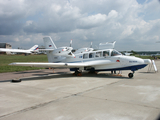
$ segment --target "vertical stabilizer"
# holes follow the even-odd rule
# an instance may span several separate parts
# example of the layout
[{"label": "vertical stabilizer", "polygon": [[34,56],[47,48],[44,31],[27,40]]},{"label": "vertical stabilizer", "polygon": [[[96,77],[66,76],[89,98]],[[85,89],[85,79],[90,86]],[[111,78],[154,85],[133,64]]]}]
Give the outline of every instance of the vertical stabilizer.
[{"label": "vertical stabilizer", "polygon": [[[44,44],[46,49],[55,49],[53,50],[57,49],[57,48],[50,36],[46,37],[43,38]],[[48,62],[55,62],[55,57],[54,59],[53,51],[47,51],[46,54],[47,52]]]},{"label": "vertical stabilizer", "polygon": [[47,49],[57,49],[57,48],[50,36],[46,37],[43,38],[45,47]]},{"label": "vertical stabilizer", "polygon": [[33,51],[38,50],[38,45],[34,45],[33,47],[29,49],[29,50]]}]

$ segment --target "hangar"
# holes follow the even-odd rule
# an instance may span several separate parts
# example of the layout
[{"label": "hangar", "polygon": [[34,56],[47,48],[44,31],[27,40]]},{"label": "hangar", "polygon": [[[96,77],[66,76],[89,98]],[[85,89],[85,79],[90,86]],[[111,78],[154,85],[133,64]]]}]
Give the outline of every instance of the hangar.
[{"label": "hangar", "polygon": [[[10,44],[6,43],[0,43],[0,48],[3,48],[12,49],[12,46]],[[11,52],[0,52],[0,54],[6,54],[4,53],[8,54],[11,54]]]}]

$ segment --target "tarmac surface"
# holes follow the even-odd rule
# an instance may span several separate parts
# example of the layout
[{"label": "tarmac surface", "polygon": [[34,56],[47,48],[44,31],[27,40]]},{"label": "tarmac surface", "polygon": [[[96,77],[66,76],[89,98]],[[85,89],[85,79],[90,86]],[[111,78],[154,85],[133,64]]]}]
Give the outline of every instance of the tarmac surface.
[{"label": "tarmac surface", "polygon": [[[160,112],[160,72],[155,73],[153,67],[149,73],[148,71],[148,67],[135,72],[133,79],[128,78],[128,73],[131,71],[122,71],[122,75],[112,75],[107,72],[101,72],[97,74],[93,74],[83,73],[82,76],[73,76],[71,72],[67,69],[61,69],[49,70],[37,70],[21,72],[5,73],[0,73],[0,120],[37,120],[35,119],[42,120],[155,120],[159,118]],[[10,81],[15,78],[21,78],[22,82],[18,82],[14,83]],[[157,67],[159,71],[160,68],[160,61],[155,61]]]}]

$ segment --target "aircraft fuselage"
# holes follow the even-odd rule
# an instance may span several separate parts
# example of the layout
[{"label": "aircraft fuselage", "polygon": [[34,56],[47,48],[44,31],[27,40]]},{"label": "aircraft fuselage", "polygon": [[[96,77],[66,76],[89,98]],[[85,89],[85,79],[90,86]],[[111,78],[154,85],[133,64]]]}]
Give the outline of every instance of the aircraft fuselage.
[{"label": "aircraft fuselage", "polygon": [[[84,63],[92,65],[88,67],[76,68],[71,68],[71,70],[75,71],[76,69],[79,70],[88,70],[94,69],[94,71],[104,71],[121,70],[130,70],[134,72],[135,71],[139,69],[143,68],[148,65],[151,61],[147,59],[143,59],[132,56],[125,56],[120,53],[117,51],[113,49],[104,49],[106,50],[101,50],[95,51],[85,52],[77,54],[76,53],[74,57],[66,57],[60,58],[56,61],[54,62],[62,61],[60,62],[71,63]],[[98,64],[99,62],[99,66]],[[62,60],[59,60],[60,59]]]}]

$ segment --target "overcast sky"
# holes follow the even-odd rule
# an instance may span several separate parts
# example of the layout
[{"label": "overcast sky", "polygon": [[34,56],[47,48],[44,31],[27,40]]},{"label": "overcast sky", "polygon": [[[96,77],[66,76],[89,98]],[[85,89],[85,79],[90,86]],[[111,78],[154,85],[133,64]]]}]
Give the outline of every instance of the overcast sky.
[{"label": "overcast sky", "polygon": [[117,41],[115,47],[118,50],[160,50],[160,43],[156,43],[160,40],[160,0],[43,0],[0,0],[0,42],[12,44],[12,48],[16,48],[21,47],[26,49],[32,47],[34,44],[43,45],[43,36],[51,36],[57,46],[58,47],[65,46],[69,46],[70,40],[73,39],[73,48],[89,47],[91,42],[93,42],[93,47],[96,48],[100,42],[110,42]]}]

